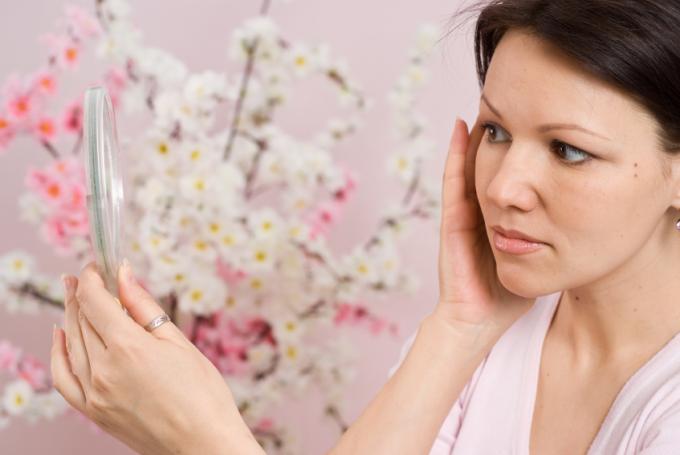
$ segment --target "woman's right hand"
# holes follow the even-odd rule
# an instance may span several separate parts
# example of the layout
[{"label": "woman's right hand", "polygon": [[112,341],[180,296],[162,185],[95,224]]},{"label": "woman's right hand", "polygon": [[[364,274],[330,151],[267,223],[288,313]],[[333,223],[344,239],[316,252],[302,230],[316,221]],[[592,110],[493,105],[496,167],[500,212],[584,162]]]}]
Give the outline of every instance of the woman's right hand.
[{"label": "woman's right hand", "polygon": [[531,307],[535,299],[527,299],[509,292],[500,282],[496,270],[496,263],[487,234],[475,187],[475,163],[477,150],[484,132],[478,119],[469,135],[466,123],[462,119],[457,119],[451,139],[443,177],[439,257],[439,273],[440,295],[438,304],[433,314],[458,327],[493,328],[499,336],[517,319]]}]

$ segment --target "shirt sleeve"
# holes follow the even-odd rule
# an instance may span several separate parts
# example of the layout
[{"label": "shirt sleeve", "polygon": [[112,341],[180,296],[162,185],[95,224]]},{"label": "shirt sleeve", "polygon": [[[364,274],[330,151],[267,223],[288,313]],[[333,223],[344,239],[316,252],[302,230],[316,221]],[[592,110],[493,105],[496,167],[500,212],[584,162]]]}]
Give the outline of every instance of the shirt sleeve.
[{"label": "shirt sleeve", "polygon": [[637,454],[642,455],[674,455],[679,453],[680,443],[680,401],[678,401],[665,412],[651,427],[646,433],[642,450]]},{"label": "shirt sleeve", "polygon": [[[452,451],[456,441],[462,422],[465,406],[466,399],[470,386],[476,382],[481,366],[479,367],[471,379],[466,385],[443,423],[434,442],[429,455],[449,455]],[[392,376],[402,364],[416,337],[418,331],[407,338],[401,349],[399,359],[397,363],[389,369],[388,378]],[[658,455],[656,453],[648,455]]]}]

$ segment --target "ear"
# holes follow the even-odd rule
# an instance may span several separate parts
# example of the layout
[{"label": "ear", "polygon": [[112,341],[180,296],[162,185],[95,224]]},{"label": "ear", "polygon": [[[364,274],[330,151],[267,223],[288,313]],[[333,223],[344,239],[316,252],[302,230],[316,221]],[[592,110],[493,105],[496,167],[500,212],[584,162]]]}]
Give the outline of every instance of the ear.
[{"label": "ear", "polygon": [[666,156],[663,158],[664,162],[661,166],[664,166],[663,173],[672,186],[672,195],[671,206],[680,212],[680,149],[677,153],[671,156],[664,152]]}]

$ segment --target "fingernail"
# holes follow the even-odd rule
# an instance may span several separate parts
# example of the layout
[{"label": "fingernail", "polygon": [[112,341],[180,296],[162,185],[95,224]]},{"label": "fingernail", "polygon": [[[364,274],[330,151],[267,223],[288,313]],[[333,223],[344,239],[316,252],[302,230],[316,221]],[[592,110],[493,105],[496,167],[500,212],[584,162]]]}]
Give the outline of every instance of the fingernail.
[{"label": "fingernail", "polygon": [[64,290],[66,297],[70,297],[72,294],[74,290],[74,285],[75,285],[73,277],[69,275],[63,274],[61,277],[62,282],[64,287]]},{"label": "fingernail", "polygon": [[124,258],[121,266],[123,274],[123,277],[126,282],[130,284],[134,284],[135,280],[134,276],[129,260],[126,258]]},{"label": "fingernail", "polygon": [[69,290],[69,282],[68,277],[66,274],[62,274],[60,278],[61,279],[64,291],[66,297],[68,297],[70,293]]},{"label": "fingernail", "polygon": [[52,340],[52,344],[54,344],[56,340],[57,326],[55,322],[53,325]]}]

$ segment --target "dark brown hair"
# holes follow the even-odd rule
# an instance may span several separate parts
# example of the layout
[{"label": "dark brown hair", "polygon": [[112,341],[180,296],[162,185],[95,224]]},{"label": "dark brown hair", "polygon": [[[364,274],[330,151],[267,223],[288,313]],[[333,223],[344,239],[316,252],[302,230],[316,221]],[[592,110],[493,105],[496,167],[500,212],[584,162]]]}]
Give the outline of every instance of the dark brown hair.
[{"label": "dark brown hair", "polygon": [[[634,99],[656,119],[659,125],[658,135],[661,147],[669,153],[680,152],[680,0],[494,0],[478,2],[456,13],[451,22],[455,24],[458,15],[479,12],[475,27],[474,42],[477,73],[480,86],[484,85],[491,59],[500,40],[509,29],[521,29],[553,45],[578,62],[586,70],[600,79],[617,87]],[[447,35],[458,27],[454,26]]]}]

